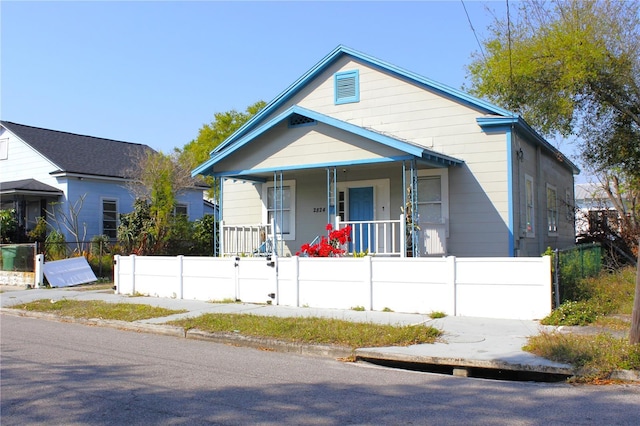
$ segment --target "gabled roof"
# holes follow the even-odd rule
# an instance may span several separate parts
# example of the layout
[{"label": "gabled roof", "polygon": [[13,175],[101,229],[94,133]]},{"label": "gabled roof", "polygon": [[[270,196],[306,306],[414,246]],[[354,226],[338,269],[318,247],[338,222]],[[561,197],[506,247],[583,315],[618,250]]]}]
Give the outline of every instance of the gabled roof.
[{"label": "gabled roof", "polygon": [[436,92],[445,97],[452,99],[476,109],[481,113],[514,117],[516,114],[456,89],[450,87],[391,64],[342,45],[340,45],[265,106],[262,110],[215,149],[212,154],[220,151],[244,136],[253,129],[257,123],[277,109],[314,78],[325,70],[343,56],[349,56],[373,67],[398,76],[425,88]]},{"label": "gabled roof", "polygon": [[57,188],[51,186],[34,179],[24,179],[20,180],[7,182],[0,182],[0,194],[5,195],[9,195],[13,194],[20,195],[61,195],[63,192]]},{"label": "gabled roof", "polygon": [[233,145],[222,151],[212,154],[211,158],[193,170],[192,175],[205,174],[210,173],[210,169],[217,163],[248,144],[257,137],[293,115],[300,115],[324,124],[379,143],[398,150],[406,154],[407,158],[416,158],[437,167],[444,167],[462,164],[463,161],[428,149],[413,143],[395,138],[370,129],[360,127],[350,123],[298,106],[294,105],[271,120],[258,126],[244,136],[236,140]]},{"label": "gabled roof", "polygon": [[109,177],[126,178],[127,171],[132,169],[137,159],[145,152],[153,149],[146,145],[119,141],[29,126],[5,121],[0,121],[3,126],[58,167],[54,172],[73,173]]}]

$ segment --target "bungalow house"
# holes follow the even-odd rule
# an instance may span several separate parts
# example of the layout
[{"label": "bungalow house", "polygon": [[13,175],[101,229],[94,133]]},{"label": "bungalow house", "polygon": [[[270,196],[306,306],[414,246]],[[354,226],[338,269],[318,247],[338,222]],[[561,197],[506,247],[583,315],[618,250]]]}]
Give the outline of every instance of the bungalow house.
[{"label": "bungalow house", "polygon": [[539,256],[548,247],[565,247],[574,243],[574,175],[579,173],[578,168],[525,122],[519,115],[348,47],[338,46],[287,88],[212,152],[209,159],[191,173],[215,177],[221,196],[221,249],[223,255],[260,253],[270,241],[279,255],[294,255],[302,245],[326,234],[327,223],[341,228],[352,225],[348,252],[398,256]]},{"label": "bungalow house", "polygon": [[[115,240],[120,214],[132,212],[134,197],[127,185],[130,180],[127,172],[133,168],[140,155],[151,148],[144,145],[39,128],[5,121],[0,121],[0,209],[16,209],[20,231],[29,232],[36,224],[37,218],[47,216],[46,212],[56,212],[57,218],[48,222],[63,224],[62,213],[72,217],[69,211],[70,206],[78,213],[77,220],[80,228],[86,226],[86,234],[83,239],[87,241],[96,235],[105,235]],[[213,213],[212,205],[203,201],[203,192],[207,187],[195,186],[180,196],[176,211],[187,215],[191,221],[200,218],[206,213]],[[59,226],[67,241],[76,241],[64,226]]]}]

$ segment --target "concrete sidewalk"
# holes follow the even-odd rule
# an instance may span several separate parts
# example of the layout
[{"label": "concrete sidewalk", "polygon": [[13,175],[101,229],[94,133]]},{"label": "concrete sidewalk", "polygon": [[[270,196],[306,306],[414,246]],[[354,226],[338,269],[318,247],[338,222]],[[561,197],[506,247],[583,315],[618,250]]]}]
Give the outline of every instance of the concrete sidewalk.
[{"label": "concrete sidewalk", "polygon": [[[362,322],[397,325],[426,324],[440,329],[444,334],[440,342],[433,344],[422,344],[403,347],[362,348],[355,350],[356,359],[385,364],[400,363],[427,366],[437,366],[451,368],[453,374],[467,376],[478,370],[489,370],[549,375],[570,376],[574,373],[573,366],[553,362],[521,350],[527,339],[543,330],[552,330],[556,327],[545,327],[534,321],[460,317],[449,317],[433,319],[426,315],[388,312],[306,308],[239,303],[219,304],[193,300],[146,297],[134,297],[118,295],[109,290],[81,290],[73,288],[24,290],[1,285],[0,301],[3,312],[25,315],[23,311],[14,311],[20,304],[40,299],[101,300],[107,302],[116,302],[153,305],[171,309],[185,309],[187,313],[131,323],[131,327],[140,330],[147,326],[150,331],[161,332],[163,323],[174,319],[197,316],[206,313],[241,313],[265,316],[294,317],[320,317]],[[193,338],[204,338],[200,335]],[[15,308],[7,310],[11,306]]]}]

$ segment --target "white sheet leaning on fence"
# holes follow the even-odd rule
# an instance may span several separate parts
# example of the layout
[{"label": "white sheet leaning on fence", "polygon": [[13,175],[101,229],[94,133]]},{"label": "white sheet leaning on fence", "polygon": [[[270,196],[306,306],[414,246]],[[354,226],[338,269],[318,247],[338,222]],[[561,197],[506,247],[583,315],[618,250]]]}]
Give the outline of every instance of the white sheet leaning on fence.
[{"label": "white sheet leaning on fence", "polygon": [[370,256],[355,258],[250,257],[146,257],[132,256],[115,256],[114,280],[117,294],[143,294],[152,296],[211,301],[236,300],[249,303],[270,303],[287,306],[347,309],[361,306],[368,310],[392,310],[396,312],[425,313],[440,311],[448,315],[533,320],[542,318],[551,312],[552,300],[551,261],[549,255],[538,258],[457,258],[452,256],[437,258],[378,258]]}]

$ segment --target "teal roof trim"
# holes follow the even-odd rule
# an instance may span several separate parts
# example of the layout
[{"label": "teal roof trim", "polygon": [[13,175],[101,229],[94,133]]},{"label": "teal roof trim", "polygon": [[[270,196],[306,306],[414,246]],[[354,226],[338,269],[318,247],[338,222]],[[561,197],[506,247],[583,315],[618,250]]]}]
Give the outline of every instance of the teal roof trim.
[{"label": "teal roof trim", "polygon": [[552,145],[530,126],[525,120],[518,116],[516,117],[482,117],[475,119],[482,129],[491,128],[505,128],[513,126],[516,129],[521,131],[528,136],[545,149],[556,157],[558,161],[564,164],[571,169],[574,174],[579,174],[580,170],[572,161],[556,148]]},{"label": "teal roof trim", "polygon": [[339,45],[320,61],[266,105],[263,109],[210,153],[219,152],[249,132],[265,117],[281,106],[304,86],[343,55],[347,55],[382,70],[410,80],[425,87],[438,92],[443,95],[479,109],[484,113],[515,117],[516,114],[456,89],[450,87],[373,57],[342,45]]},{"label": "teal roof trim", "polygon": [[432,151],[420,146],[404,141],[330,117],[302,107],[294,105],[279,115],[244,136],[226,149],[215,153],[205,162],[192,171],[192,177],[201,174],[208,174],[215,164],[251,142],[284,120],[295,114],[303,115],[316,121],[345,131],[396,149],[414,157],[425,160],[431,164],[443,167],[462,164],[464,161]]}]

